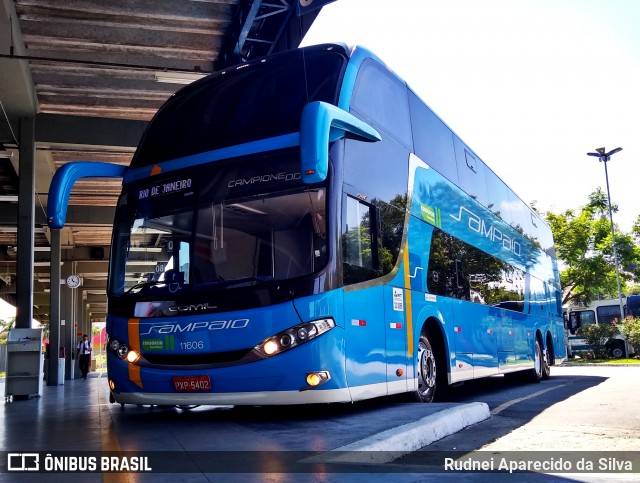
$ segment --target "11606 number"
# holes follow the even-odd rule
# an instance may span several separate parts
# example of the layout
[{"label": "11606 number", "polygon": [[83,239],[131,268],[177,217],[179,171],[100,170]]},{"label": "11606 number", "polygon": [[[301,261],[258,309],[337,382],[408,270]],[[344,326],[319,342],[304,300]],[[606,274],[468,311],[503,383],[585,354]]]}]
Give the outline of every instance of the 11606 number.
[{"label": "11606 number", "polygon": [[199,340],[200,341],[190,341],[180,342],[179,347],[180,345],[180,349],[185,350],[196,350],[203,349],[204,345],[203,341]]}]

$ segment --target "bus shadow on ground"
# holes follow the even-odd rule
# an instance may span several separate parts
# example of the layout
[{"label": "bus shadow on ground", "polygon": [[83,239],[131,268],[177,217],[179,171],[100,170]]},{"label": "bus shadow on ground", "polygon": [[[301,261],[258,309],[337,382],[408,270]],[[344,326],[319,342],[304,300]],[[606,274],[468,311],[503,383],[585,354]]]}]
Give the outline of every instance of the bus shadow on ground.
[{"label": "bus shadow on ground", "polygon": [[[488,420],[464,430],[464,434],[460,433],[453,434],[394,461],[393,464],[413,466],[427,466],[447,456],[455,455],[456,458],[472,455],[486,444],[499,439],[516,429],[526,424],[548,408],[581,392],[605,382],[608,377],[583,375],[552,375],[550,379],[543,381],[539,384],[532,384],[525,381],[516,381],[500,376],[471,381],[450,391],[449,400],[456,402],[480,401],[488,403],[492,417]],[[555,481],[566,481],[556,475]],[[528,454],[520,451],[520,455]]]}]

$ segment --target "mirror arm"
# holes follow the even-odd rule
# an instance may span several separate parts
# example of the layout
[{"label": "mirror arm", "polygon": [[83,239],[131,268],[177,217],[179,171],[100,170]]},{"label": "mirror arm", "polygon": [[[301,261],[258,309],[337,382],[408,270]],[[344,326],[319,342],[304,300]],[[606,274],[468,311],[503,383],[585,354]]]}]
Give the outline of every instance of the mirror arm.
[{"label": "mirror arm", "polygon": [[317,101],[308,104],[304,107],[301,120],[300,138],[301,158],[301,170],[302,178],[305,183],[314,183],[322,181],[326,178],[328,170],[328,155],[329,143],[337,140],[345,136],[364,141],[376,142],[382,139],[379,133],[368,124],[349,113],[329,103]]},{"label": "mirror arm", "polygon": [[57,170],[53,177],[49,191],[47,207],[47,221],[50,228],[57,229],[64,227],[70,194],[73,186],[78,179],[89,177],[123,177],[126,167],[110,163],[83,161],[72,162],[67,163]]}]

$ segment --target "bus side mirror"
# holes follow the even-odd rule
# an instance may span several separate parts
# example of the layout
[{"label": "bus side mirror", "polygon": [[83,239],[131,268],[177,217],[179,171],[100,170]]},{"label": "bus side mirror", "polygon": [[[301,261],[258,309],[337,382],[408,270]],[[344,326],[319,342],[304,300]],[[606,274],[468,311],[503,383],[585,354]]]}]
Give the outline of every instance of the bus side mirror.
[{"label": "bus side mirror", "polygon": [[67,163],[57,170],[53,177],[49,191],[47,207],[47,221],[50,228],[55,229],[60,229],[65,225],[68,202],[71,190],[76,181],[81,178],[92,177],[123,177],[126,167],[109,163],[84,161]]},{"label": "bus side mirror", "polygon": [[345,136],[364,141],[380,141],[382,138],[376,130],[351,114],[331,104],[318,101],[307,104],[304,108],[302,114],[300,132],[301,164],[302,181],[309,184],[323,181],[327,177],[328,167],[328,153],[329,143],[337,140]]}]

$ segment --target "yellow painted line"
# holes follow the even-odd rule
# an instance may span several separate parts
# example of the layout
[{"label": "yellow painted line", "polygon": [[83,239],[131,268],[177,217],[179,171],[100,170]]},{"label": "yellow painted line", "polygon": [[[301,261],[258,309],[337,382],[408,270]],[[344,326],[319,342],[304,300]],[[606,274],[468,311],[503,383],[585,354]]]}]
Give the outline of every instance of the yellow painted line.
[{"label": "yellow painted line", "polygon": [[566,386],[568,384],[564,384],[560,385],[547,388],[542,390],[524,397],[511,400],[504,403],[495,408],[490,412],[492,416],[496,415],[507,409],[511,406],[518,403],[538,396],[555,389]]},{"label": "yellow painted line", "polygon": [[406,314],[407,336],[407,350],[409,359],[413,356],[413,339],[412,316],[412,308],[410,284],[411,278],[410,278],[409,255],[409,250],[408,241],[407,239],[403,256],[404,268],[405,298]]},{"label": "yellow painted line", "polygon": [[[140,352],[139,320],[138,318],[132,318],[128,320],[128,340],[130,349]],[[144,388],[141,379],[141,367],[129,363],[128,372],[129,379],[141,388]]]}]

